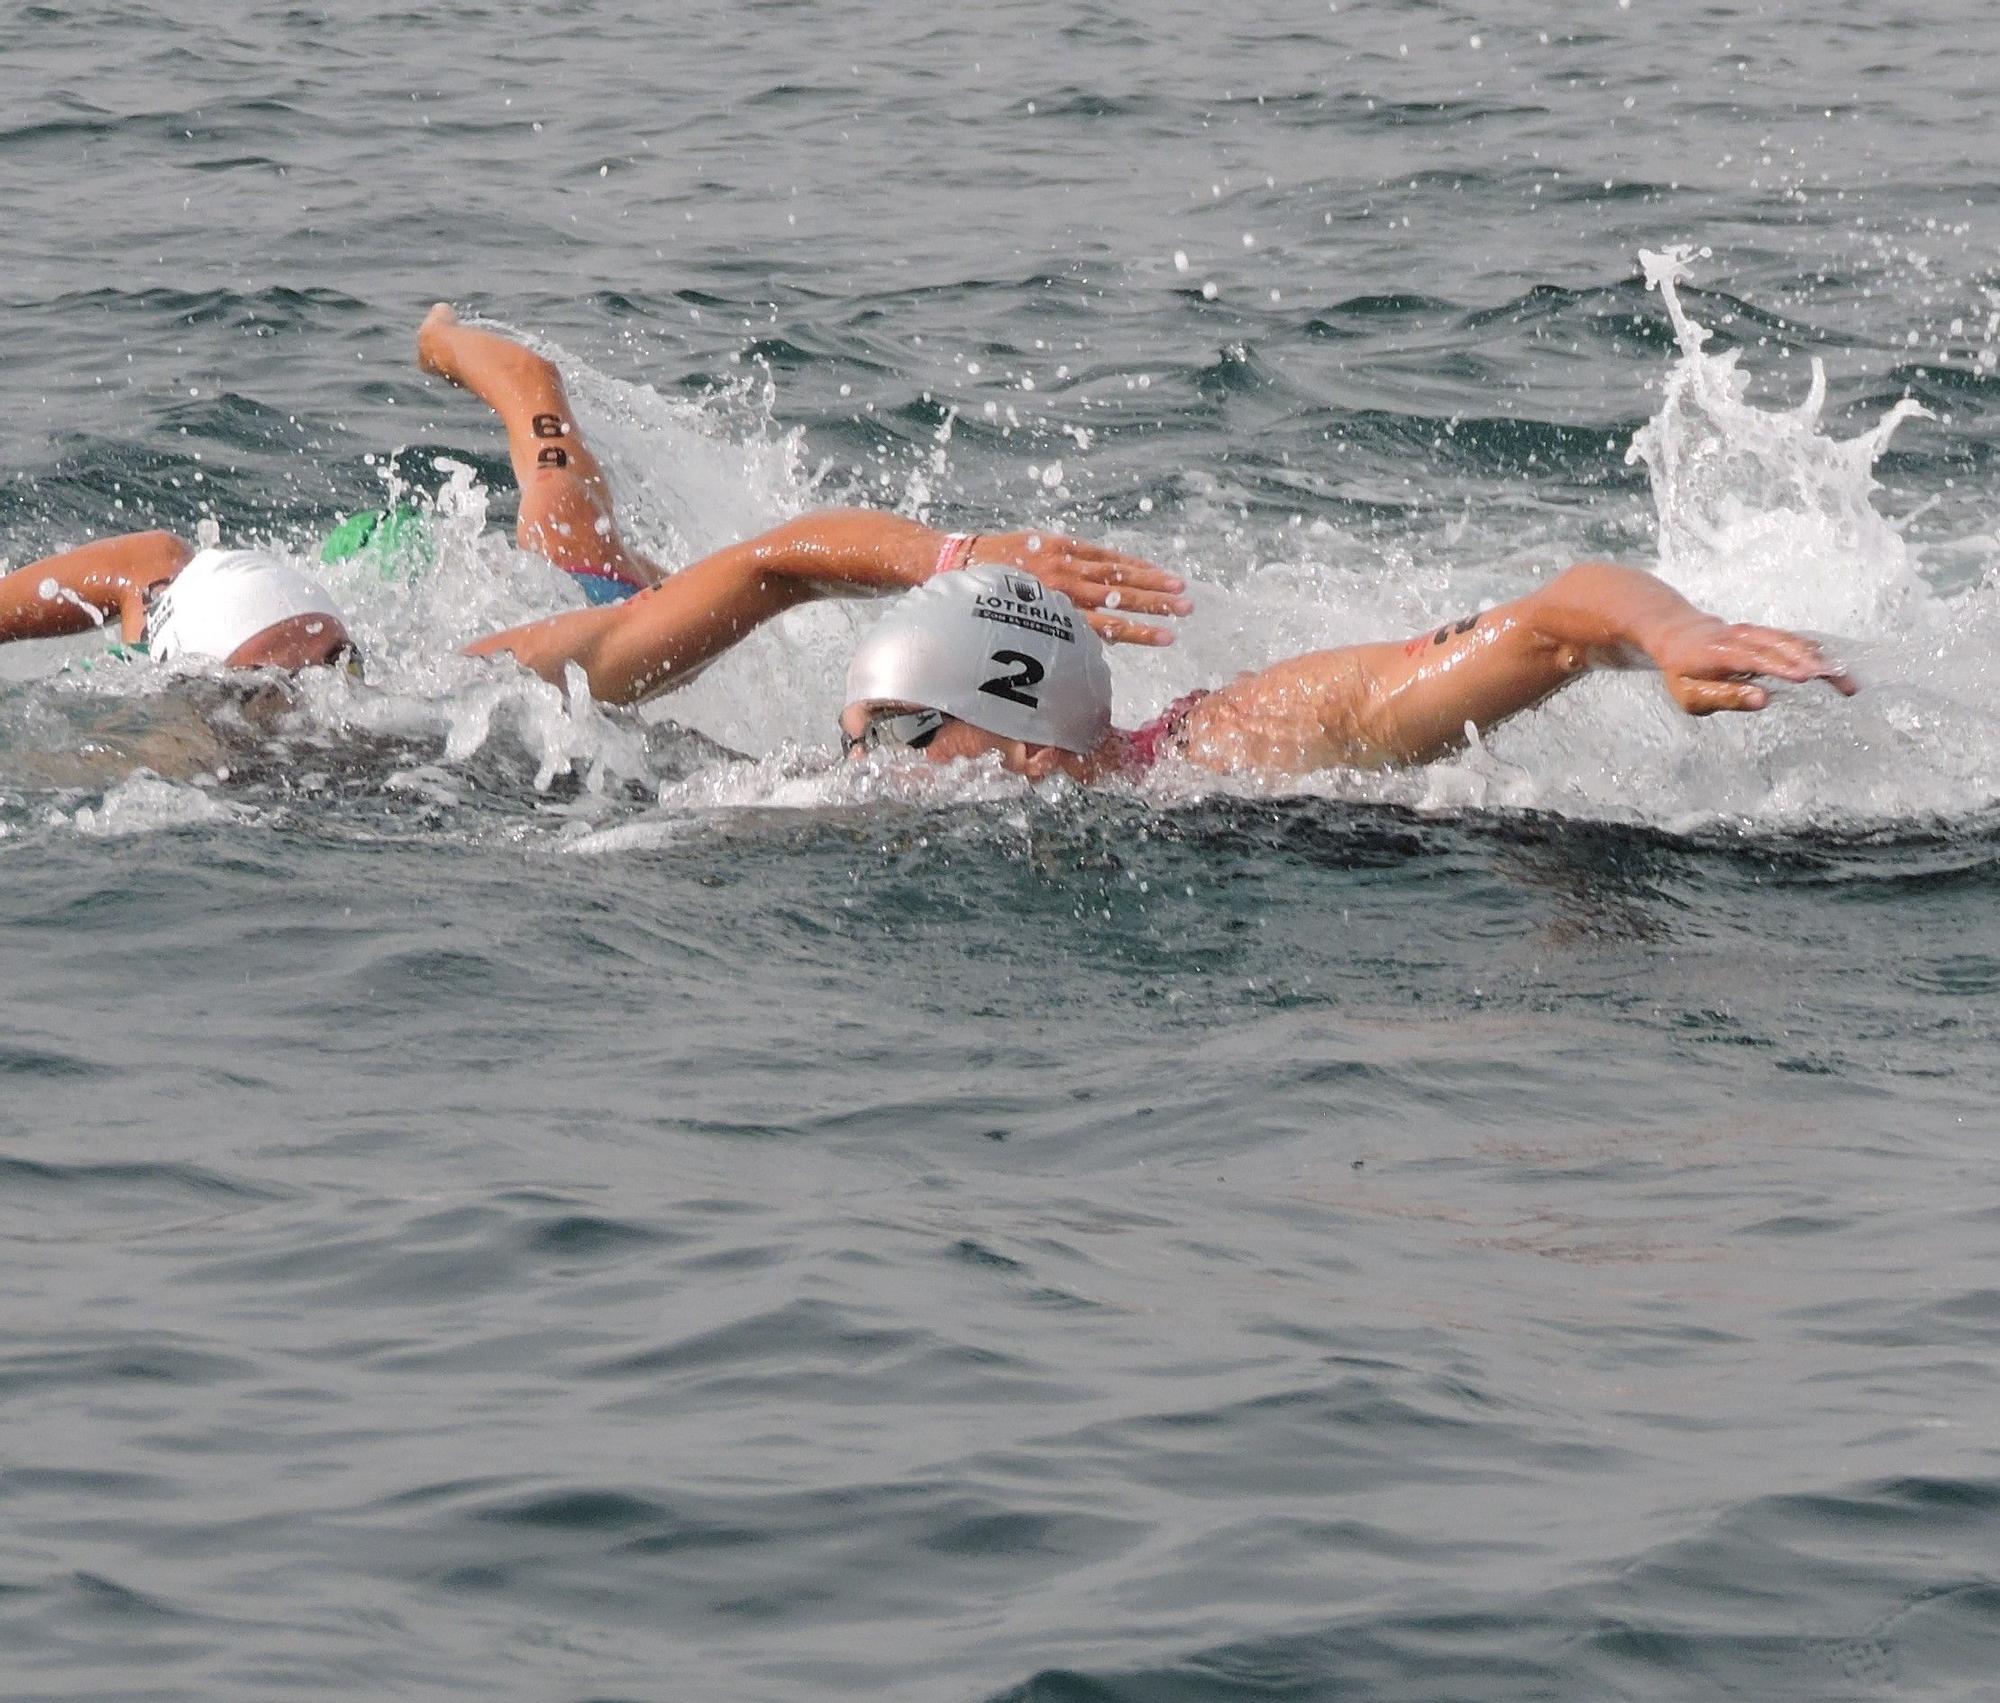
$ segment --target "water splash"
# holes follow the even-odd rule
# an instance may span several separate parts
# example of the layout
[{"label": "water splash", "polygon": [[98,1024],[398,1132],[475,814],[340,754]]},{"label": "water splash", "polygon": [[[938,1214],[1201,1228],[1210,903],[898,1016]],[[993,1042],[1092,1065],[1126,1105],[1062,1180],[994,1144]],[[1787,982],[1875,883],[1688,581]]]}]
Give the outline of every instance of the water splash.
[{"label": "water splash", "polygon": [[[1939,591],[1920,551],[1873,507],[1874,465],[1893,432],[1921,409],[1899,403],[1868,431],[1841,441],[1824,430],[1827,380],[1817,361],[1803,402],[1757,407],[1738,351],[1717,355],[1680,298],[1688,254],[1644,255],[1679,341],[1658,410],[1631,447],[1651,475],[1661,572],[1717,613],[1830,632],[1869,690],[1850,704],[1816,688],[1782,690],[1764,715],[1687,721],[1646,677],[1595,678],[1446,763],[1406,774],[1317,776],[1281,789],[1431,809],[1508,808],[1683,826],[1733,819],[1755,828],[1960,818],[2000,797],[2000,583],[1990,567]],[[457,654],[470,638],[579,603],[568,578],[488,528],[487,495],[468,466],[436,457],[435,565],[413,583],[387,583],[360,563],[323,570],[347,603],[368,659],[367,684],[314,675],[299,690],[299,715],[331,745],[355,734],[410,742],[425,754],[386,789],[476,811],[478,798],[448,784],[498,746],[526,753],[537,795],[526,801],[568,850],[623,851],[651,841],[623,830],[634,790],[656,799],[653,823],[711,822],[730,812],[1032,800],[1021,782],[977,767],[920,777],[833,764],[830,749],[846,655],[874,611],[865,605],[811,605],[756,634],[690,687],[638,712],[610,712],[515,670]],[[1189,572],[1201,609],[1172,650],[1118,652],[1116,716],[1129,726],[1180,692],[1302,650],[1409,633],[1526,590],[1586,547],[1573,516],[1534,506],[1439,517],[1429,530],[1253,525],[1225,493],[1204,502],[1197,469],[1176,514],[1120,530],[1113,540]],[[819,504],[825,493],[797,435],[774,427],[769,390],[669,399],[549,346],[618,489],[631,537],[669,565]],[[1268,786],[1167,766],[1137,788],[1156,804]],[[161,672],[142,663],[65,680],[62,691],[133,697],[163,689]],[[949,421],[906,498],[927,501],[953,481]],[[659,723],[673,722],[719,744],[660,740]],[[13,694],[0,719],[33,720],[27,701]]]},{"label": "water splash", "polygon": [[1859,436],[1836,440],[1823,430],[1827,377],[1816,358],[1807,395],[1793,407],[1761,408],[1750,402],[1738,352],[1708,353],[1709,332],[1689,315],[1679,296],[1690,251],[1641,254],[1649,283],[1663,295],[1680,353],[1664,380],[1662,406],[1635,438],[1629,458],[1647,465],[1657,517],[1657,570],[1693,600],[1725,616],[1815,630],[1863,676],[1864,696],[1842,703],[1816,687],[1780,689],[1765,714],[1687,721],[1645,677],[1586,682],[1546,709],[1500,730],[1484,747],[1426,773],[1422,803],[1520,806],[1694,828],[1724,818],[1757,827],[1861,826],[1960,819],[1982,812],[2000,792],[2000,715],[1996,715],[1995,643],[2000,643],[2000,589],[1991,573],[1947,596],[1933,586],[1919,553],[1873,505],[1875,463],[1900,424],[1926,411],[1905,399]]},{"label": "water splash", "polygon": [[[1692,828],[1724,818],[1757,827],[1890,822],[1976,813],[2000,792],[2000,732],[1989,678],[2000,637],[2000,597],[1989,584],[1946,598],[1931,587],[1918,554],[1872,504],[1874,465],[1895,429],[1923,410],[1903,402],[1863,434],[1842,441],[1825,432],[1826,376],[1817,361],[1805,400],[1774,410],[1752,404],[1738,351],[1715,355],[1678,295],[1687,253],[1645,256],[1679,340],[1659,409],[1632,448],[1651,473],[1661,573],[1720,614],[1829,632],[1871,688],[1851,704],[1819,688],[1785,689],[1763,715],[1689,721],[1645,677],[1597,678],[1448,762],[1400,775],[1328,774],[1282,788],[1431,809],[1520,808]],[[1420,630],[1440,616],[1520,594],[1580,549],[1538,518],[1454,519],[1434,537],[1377,535],[1320,522],[1275,532],[1247,527],[1229,504],[1185,504],[1170,533],[1129,529],[1117,541],[1191,572],[1202,610],[1171,651],[1120,651],[1115,672],[1119,719],[1137,721],[1180,691],[1296,651]],[[753,760],[709,763],[658,787],[661,823],[744,809],[839,809],[910,798],[911,776],[839,773],[827,759],[845,657],[870,610],[822,604],[755,636],[694,685],[649,711],[704,730]],[[746,443],[718,446],[714,418],[610,380],[565,356],[579,394],[614,410],[623,428],[599,433],[622,494],[636,493],[635,529],[705,545],[811,506],[818,487],[802,473],[797,443],[754,425]],[[920,780],[926,802],[986,802],[1026,790],[1011,778],[970,768]],[[1169,767],[1139,788],[1157,803],[1268,786]],[[588,828],[571,849],[625,850],[645,837]],[[941,433],[922,494],[947,485],[949,439]]]},{"label": "water splash", "polygon": [[1697,601],[1730,602],[1742,618],[1867,634],[1899,615],[1911,597],[1925,594],[1899,532],[1872,507],[1873,467],[1902,421],[1929,415],[1914,399],[1898,402],[1874,427],[1851,439],[1835,440],[1821,429],[1827,389],[1823,361],[1813,356],[1808,394],[1794,408],[1762,410],[1745,399],[1751,377],[1739,368],[1740,350],[1707,354],[1710,332],[1687,315],[1677,287],[1689,278],[1690,248],[1640,252],[1648,286],[1661,292],[1682,357],[1665,379],[1663,407],[1635,437],[1626,461],[1647,466],[1658,514],[1658,571]]},{"label": "water splash", "polygon": [[776,428],[772,383],[748,380],[698,398],[668,398],[650,386],[613,377],[545,337],[499,324],[495,328],[535,349],[558,365],[588,441],[611,473],[628,542],[665,566],[683,565],[730,539],[750,536],[821,503],[824,471],[808,468],[803,433]]},{"label": "water splash", "polygon": [[91,837],[120,838],[196,826],[247,822],[253,814],[242,806],[197,786],[175,783],[141,770],[111,788],[96,806],[78,806],[71,821],[77,832]]}]

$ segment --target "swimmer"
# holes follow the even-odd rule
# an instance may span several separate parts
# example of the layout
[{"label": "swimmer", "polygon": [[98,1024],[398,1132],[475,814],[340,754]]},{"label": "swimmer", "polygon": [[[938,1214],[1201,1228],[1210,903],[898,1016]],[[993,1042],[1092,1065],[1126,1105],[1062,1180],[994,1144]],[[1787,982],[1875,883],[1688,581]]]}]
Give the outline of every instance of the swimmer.
[{"label": "swimmer", "polygon": [[608,476],[581,434],[559,370],[553,363],[502,334],[462,324],[449,304],[439,302],[430,311],[417,332],[417,365],[483,399],[501,419],[520,496],[516,539],[521,549],[542,556],[573,578],[592,605],[615,603],[662,582],[668,573],[626,544],[619,530]]},{"label": "swimmer", "polygon": [[302,670],[342,664],[358,673],[359,657],[338,604],[318,580],[277,558],[257,551],[197,549],[168,532],[149,532],[99,540],[0,577],[0,642],[102,631],[115,657],[146,655],[176,671],[229,670],[230,682],[127,701],[127,710],[101,701],[86,739],[67,749],[44,751],[10,746],[0,754],[13,778],[46,785],[108,785],[141,767],[176,780],[221,770],[238,771],[293,707],[288,681]]},{"label": "swimmer", "polygon": [[1636,569],[1594,563],[1575,565],[1520,599],[1402,640],[1344,646],[1280,661],[1216,688],[1188,693],[1137,731],[1111,727],[1109,674],[1100,647],[1064,618],[1063,604],[1024,575],[976,573],[934,582],[890,611],[864,639],[850,667],[841,730],[846,751],[884,744],[915,746],[933,763],[996,754],[1006,769],[1035,779],[1059,773],[1084,781],[1143,771],[1171,754],[1211,770],[1287,777],[1333,768],[1368,769],[1425,764],[1464,748],[1470,728],[1483,732],[1543,702],[1588,671],[1652,668],[1677,706],[1691,716],[1763,710],[1771,698],[1761,680],[1822,681],[1844,696],[1859,689],[1849,674],[1801,634],[1728,622],[1698,610],[1658,578]]},{"label": "swimmer", "polygon": [[764,621],[813,596],[910,593],[863,642],[851,666],[840,734],[847,752],[901,743],[937,763],[995,753],[1007,769],[1035,778],[1061,773],[1083,781],[1142,770],[1171,755],[1214,770],[1278,775],[1427,763],[1464,747],[1468,725],[1482,732],[1540,703],[1588,671],[1654,668],[1679,707],[1692,716],[1762,710],[1771,696],[1759,679],[1822,680],[1845,696],[1858,688],[1810,639],[1777,629],[1729,623],[1698,610],[1652,574],[1604,564],[1574,565],[1528,596],[1402,641],[1344,646],[1275,663],[1217,688],[1187,694],[1138,730],[1111,727],[1109,672],[1098,642],[1171,643],[1162,620],[1191,612],[1181,579],[1135,557],[1036,532],[948,536],[900,517],[857,511],[813,515],[695,562],[671,577],[622,542],[605,473],[585,446],[555,366],[497,333],[465,326],[439,303],[418,331],[419,365],[478,393],[501,415],[523,491],[519,542],[577,575],[596,606],[494,634],[467,647],[473,655],[506,654],[557,685],[577,666],[596,700],[631,705],[675,688]]},{"label": "swimmer", "polygon": [[[0,642],[66,636],[100,627],[118,634],[114,648],[167,663],[295,670],[358,656],[343,613],[324,583],[266,551],[200,549],[169,532],[153,531],[99,540],[0,577]],[[418,331],[418,364],[486,398],[503,420],[522,493],[518,534],[521,545],[571,573],[593,603],[630,595],[667,577],[659,568],[627,548],[619,535],[603,470],[580,437],[559,373],[552,364],[505,337],[460,325],[448,305],[438,304]],[[366,556],[389,578],[405,577],[427,566],[431,546],[422,510],[400,505],[346,517],[326,539],[320,555],[329,564]]]},{"label": "swimmer", "polygon": [[[755,626],[807,600],[909,591],[942,567],[972,560],[1030,567],[1081,606],[1102,637],[1113,642],[1168,643],[1172,635],[1142,616],[1172,617],[1188,610],[1180,579],[1132,556],[1052,534],[1021,531],[966,539],[872,510],[836,510],[805,516],[711,555],[672,575],[624,543],[605,471],[582,437],[557,367],[502,334],[461,324],[448,304],[433,306],[417,334],[417,364],[487,400],[502,420],[522,492],[517,541],[572,576],[592,606],[466,646],[474,656],[506,651],[561,685],[567,664],[589,658],[594,690],[611,702],[633,703],[677,685]],[[266,551],[200,550],[170,533],[154,531],[100,540],[0,576],[0,643],[115,628],[125,649],[150,652],[160,662],[289,670],[357,657],[345,616],[323,583]],[[389,579],[420,569],[428,549],[421,511],[394,509],[348,517],[328,536],[321,559],[336,563],[366,551]]]},{"label": "swimmer", "polygon": [[102,539],[42,560],[0,577],[0,642],[65,636],[109,627],[123,648],[171,665],[211,663],[242,669],[275,668],[285,672],[354,660],[355,647],[338,604],[323,583],[264,551],[197,548],[169,532],[153,531]]},{"label": "swimmer", "polygon": [[[1482,732],[1536,706],[1586,673],[1603,669],[1654,669],[1677,706],[1691,716],[1763,710],[1771,699],[1765,680],[1822,681],[1844,696],[1859,688],[1811,639],[1775,628],[1729,623],[1696,608],[1652,574],[1595,562],[1571,567],[1524,597],[1402,640],[1345,646],[1280,661],[1214,689],[1188,693],[1136,731],[1112,727],[1110,672],[1098,636],[1158,644],[1170,636],[1151,624],[1108,612],[1114,597],[1135,614],[1185,614],[1178,581],[1128,557],[1103,582],[1087,586],[1085,608],[1041,566],[1050,559],[1071,566],[1072,543],[1020,534],[941,545],[922,582],[864,636],[850,664],[840,728],[844,753],[908,747],[935,764],[994,755],[1012,773],[1090,781],[1142,772],[1170,755],[1212,770],[1289,777],[1326,769],[1422,765],[1463,748],[1469,727]],[[688,568],[665,585],[616,608],[578,612],[489,637],[471,648],[482,654],[507,653],[552,681],[580,666],[595,698],[634,703],[680,683],[783,603],[783,594],[758,576],[759,554],[780,544],[755,539]],[[910,523],[869,515],[848,550],[854,583],[889,591],[938,536]]]}]

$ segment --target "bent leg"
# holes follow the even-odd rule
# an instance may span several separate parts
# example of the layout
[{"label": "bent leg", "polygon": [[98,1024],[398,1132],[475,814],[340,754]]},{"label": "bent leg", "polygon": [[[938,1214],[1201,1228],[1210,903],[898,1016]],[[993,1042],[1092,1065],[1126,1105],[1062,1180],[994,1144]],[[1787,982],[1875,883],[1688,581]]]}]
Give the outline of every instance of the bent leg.
[{"label": "bent leg", "polygon": [[538,553],[569,574],[629,582],[637,590],[665,578],[659,567],[626,546],[619,532],[609,482],[600,463],[583,440],[558,369],[547,360],[500,334],[462,325],[447,303],[433,307],[416,336],[419,366],[474,393],[496,410],[507,433],[510,456],[521,493],[517,538],[522,548]]}]

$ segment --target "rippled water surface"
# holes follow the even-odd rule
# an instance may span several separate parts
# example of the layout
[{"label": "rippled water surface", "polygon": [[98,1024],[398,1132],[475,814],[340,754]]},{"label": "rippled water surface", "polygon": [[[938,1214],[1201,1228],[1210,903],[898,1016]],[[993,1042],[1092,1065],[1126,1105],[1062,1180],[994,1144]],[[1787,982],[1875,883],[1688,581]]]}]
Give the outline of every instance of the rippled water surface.
[{"label": "rippled water surface", "polygon": [[[299,553],[394,474],[440,506],[442,559],[415,587],[347,580],[371,673],[261,705],[63,644],[0,654],[0,1687],[8,1698],[530,1697],[1245,1703],[1253,1699],[1981,1699],[2000,1670],[2000,1206],[1990,1156],[2000,1084],[1999,233],[1991,17],[1971,3],[1536,7],[763,4],[420,10],[200,4],[32,5],[1,18],[0,563],[136,526],[217,527]],[[1291,650],[1421,629],[1592,553],[1641,560],[1725,612],[1824,632],[1867,684],[1722,725],[1679,720],[1645,679],[1595,680],[1431,772],[1263,789],[1168,771],[1104,796],[828,765],[852,609],[807,609],[644,715],[588,710],[453,649],[574,595],[509,544],[514,491],[491,419],[410,365],[413,326],[444,297],[558,353],[640,539],[672,562],[823,501],[867,501],[978,529],[1041,522],[1112,538],[1188,572],[1201,605],[1171,652],[1117,658],[1120,717]]]}]

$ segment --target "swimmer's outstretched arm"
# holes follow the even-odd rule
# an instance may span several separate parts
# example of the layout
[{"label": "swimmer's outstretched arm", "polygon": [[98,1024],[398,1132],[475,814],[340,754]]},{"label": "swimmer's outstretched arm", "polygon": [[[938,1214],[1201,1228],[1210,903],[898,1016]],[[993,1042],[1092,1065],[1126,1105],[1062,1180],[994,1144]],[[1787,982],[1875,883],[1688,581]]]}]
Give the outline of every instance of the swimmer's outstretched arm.
[{"label": "swimmer's outstretched arm", "polygon": [[496,411],[507,433],[510,457],[520,493],[517,542],[567,572],[602,574],[647,588],[666,577],[659,566],[627,545],[619,532],[612,491],[603,467],[584,440],[559,370],[549,360],[498,332],[461,324],[449,304],[437,303],[416,334],[419,367],[477,395]]},{"label": "swimmer's outstretched arm", "polygon": [[144,636],[146,593],[152,586],[172,579],[195,553],[192,546],[169,532],[153,531],[104,539],[37,561],[0,578],[0,644],[17,640],[58,637],[89,631],[116,619],[124,642],[135,643]]},{"label": "swimmer's outstretched arm", "polygon": [[1131,555],[1051,534],[1024,532],[984,535],[955,546],[952,537],[896,515],[842,509],[807,516],[698,560],[668,580],[620,605],[575,611],[482,638],[466,648],[473,655],[508,654],[543,678],[559,683],[572,663],[584,669],[594,699],[633,704],[680,685],[762,623],[804,602],[823,597],[888,594],[915,588],[937,572],[972,563],[1022,566],[1072,598],[1103,637],[1112,642],[1166,644],[1172,633],[1141,616],[1172,617],[1190,610],[1180,578]]},{"label": "swimmer's outstretched arm", "polygon": [[1656,668],[1673,700],[1689,715],[1761,710],[1770,700],[1759,676],[1797,682],[1823,680],[1845,696],[1859,689],[1849,674],[1802,635],[1774,628],[1728,623],[1693,606],[1663,582],[1642,570],[1581,563],[1523,598],[1401,642],[1359,645],[1295,658],[1233,683],[1199,704],[1189,718],[1188,754],[1214,766],[1304,772],[1322,767],[1425,763],[1463,747],[1467,723],[1482,731],[1542,702],[1583,673],[1598,669]]}]

